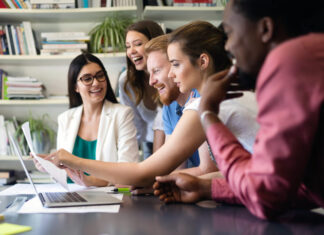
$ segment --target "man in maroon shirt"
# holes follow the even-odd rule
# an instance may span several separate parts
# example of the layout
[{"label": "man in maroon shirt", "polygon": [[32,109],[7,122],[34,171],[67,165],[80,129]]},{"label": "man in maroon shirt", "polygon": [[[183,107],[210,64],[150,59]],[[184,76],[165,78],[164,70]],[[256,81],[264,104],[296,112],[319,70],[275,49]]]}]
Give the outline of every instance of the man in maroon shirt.
[{"label": "man in maroon shirt", "polygon": [[[260,218],[267,219],[273,218],[290,208],[301,208],[324,207],[324,58],[323,1],[313,0],[306,5],[303,1],[259,0],[230,0],[224,12],[224,29],[228,37],[226,48],[235,58],[238,64],[229,71],[224,71],[210,77],[204,88],[200,105],[201,121],[218,165],[225,178],[204,179],[182,174],[171,175],[157,178],[154,186],[156,195],[160,195],[160,199],[166,202],[194,202],[199,200],[212,198],[217,201],[231,203],[244,204],[250,212]],[[245,81],[243,77],[239,81],[252,88],[256,85],[257,100],[259,108],[258,119],[260,126],[252,154],[245,150],[233,135],[221,122],[218,117],[219,105],[224,99],[240,96],[237,86],[230,85],[236,79],[238,70],[249,75]]]}]

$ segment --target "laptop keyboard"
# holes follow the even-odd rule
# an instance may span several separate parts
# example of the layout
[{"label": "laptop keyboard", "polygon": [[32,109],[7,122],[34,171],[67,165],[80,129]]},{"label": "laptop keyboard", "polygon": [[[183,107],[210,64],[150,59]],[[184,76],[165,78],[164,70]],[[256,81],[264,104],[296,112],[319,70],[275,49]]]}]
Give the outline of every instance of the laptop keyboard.
[{"label": "laptop keyboard", "polygon": [[51,192],[49,193],[45,193],[50,202],[54,203],[67,202],[86,202],[86,200],[77,193],[75,192]]}]

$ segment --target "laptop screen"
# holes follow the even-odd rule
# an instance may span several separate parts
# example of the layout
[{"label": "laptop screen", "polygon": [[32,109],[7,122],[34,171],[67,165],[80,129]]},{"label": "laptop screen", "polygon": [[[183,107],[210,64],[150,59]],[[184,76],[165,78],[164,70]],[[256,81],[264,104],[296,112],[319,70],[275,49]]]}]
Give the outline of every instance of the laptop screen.
[{"label": "laptop screen", "polygon": [[37,189],[34,184],[30,175],[23,160],[21,152],[18,146],[18,144],[15,138],[10,134],[9,135],[10,144],[12,144],[14,150],[16,155],[19,159],[23,168],[28,179],[33,188],[34,188],[35,192],[35,193],[40,200],[39,195]]}]

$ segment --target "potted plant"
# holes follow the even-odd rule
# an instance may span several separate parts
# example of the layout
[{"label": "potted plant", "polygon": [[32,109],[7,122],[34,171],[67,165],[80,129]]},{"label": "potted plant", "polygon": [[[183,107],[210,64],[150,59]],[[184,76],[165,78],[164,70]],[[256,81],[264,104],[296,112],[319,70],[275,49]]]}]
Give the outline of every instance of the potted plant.
[{"label": "potted plant", "polygon": [[[29,122],[30,129],[33,146],[35,152],[38,153],[49,153],[52,147],[53,148],[54,147],[56,138],[56,133],[47,123],[46,119],[50,120],[51,121],[48,114],[44,114],[41,118],[37,119],[33,117],[30,115],[27,121]],[[22,148],[28,149],[21,126],[19,126],[18,130],[17,128],[16,136],[19,142],[19,144],[25,146]],[[28,155],[28,150],[27,153]]]},{"label": "potted plant", "polygon": [[228,1],[229,0],[220,0],[220,4],[221,3],[223,7],[225,7]]},{"label": "potted plant", "polygon": [[125,31],[128,26],[132,23],[132,19],[125,17],[121,17],[115,14],[108,17],[100,24],[95,27],[89,32],[90,38],[90,49],[92,53],[105,53],[112,52],[121,51],[125,50]]}]

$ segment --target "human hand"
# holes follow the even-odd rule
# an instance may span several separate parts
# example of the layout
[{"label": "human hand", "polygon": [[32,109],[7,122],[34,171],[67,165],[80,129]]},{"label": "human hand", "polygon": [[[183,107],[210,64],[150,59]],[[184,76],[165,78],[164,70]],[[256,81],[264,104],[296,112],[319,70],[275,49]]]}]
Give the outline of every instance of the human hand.
[{"label": "human hand", "polygon": [[154,191],[154,195],[159,196],[160,200],[166,202],[164,203],[176,202],[193,203],[203,199],[209,199],[211,195],[211,180],[201,179],[197,177],[188,174],[182,173],[176,173],[178,174],[173,174],[165,176],[160,176],[156,177],[156,181],[153,186]]},{"label": "human hand", "polygon": [[[46,172],[47,174],[47,172],[38,161],[34,158],[32,154],[30,152],[30,157],[32,157],[32,159],[37,170],[39,170],[41,172]],[[48,155],[44,154],[37,154],[37,156],[41,157],[41,158],[45,159],[49,156]]]},{"label": "human hand", "polygon": [[68,168],[78,170],[78,168],[76,165],[77,160],[81,158],[75,156],[67,151],[63,149],[61,149],[47,156],[45,159],[50,161],[58,167],[63,169]]},{"label": "human hand", "polygon": [[68,168],[67,168],[64,170],[68,173],[67,174],[74,183],[84,186],[90,186],[90,183],[88,177],[90,176],[85,175],[84,172],[83,172],[79,170],[75,170]]},{"label": "human hand", "polygon": [[204,111],[209,110],[213,112],[217,115],[219,112],[219,106],[222,101],[226,99],[235,98],[242,96],[244,94],[241,92],[236,92],[241,89],[237,84],[233,84],[237,78],[238,69],[233,65],[231,68],[212,75],[205,80],[207,81],[204,82],[201,94],[201,99],[199,109],[200,115]]}]

